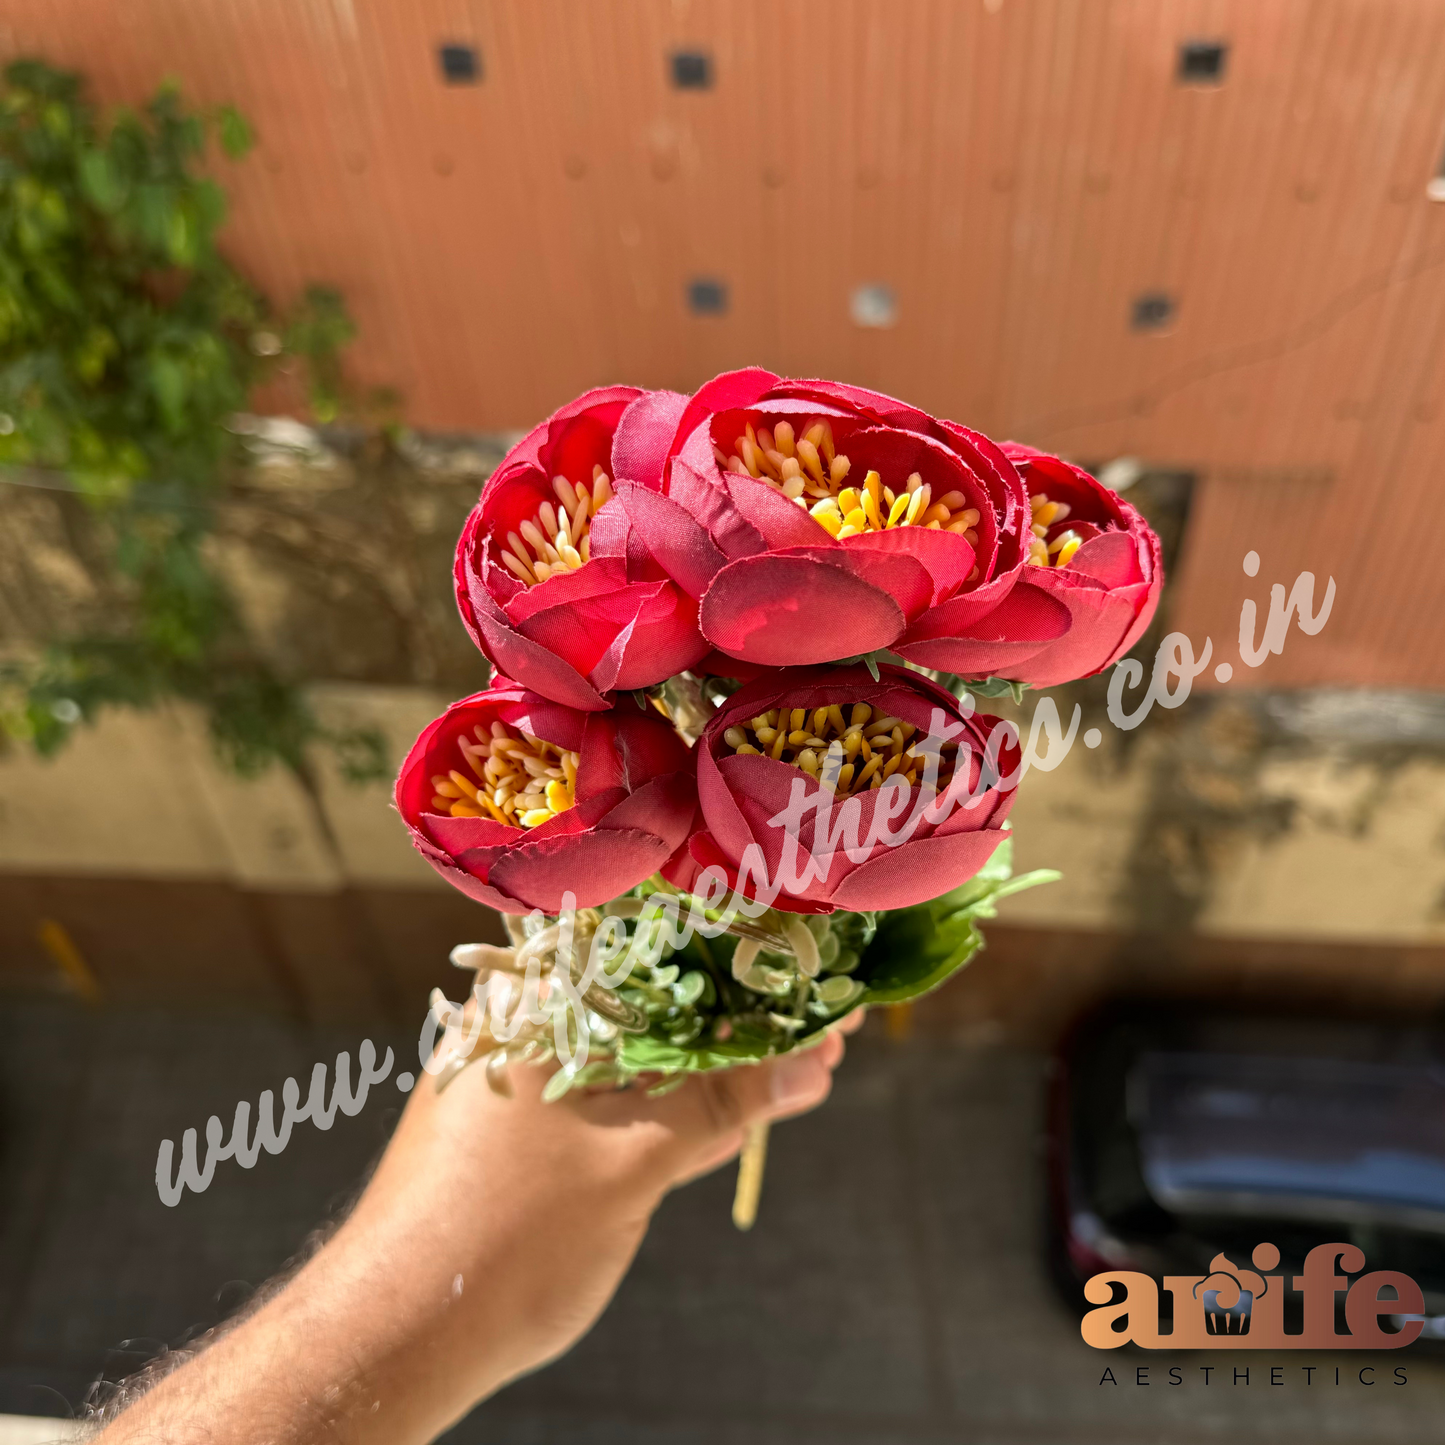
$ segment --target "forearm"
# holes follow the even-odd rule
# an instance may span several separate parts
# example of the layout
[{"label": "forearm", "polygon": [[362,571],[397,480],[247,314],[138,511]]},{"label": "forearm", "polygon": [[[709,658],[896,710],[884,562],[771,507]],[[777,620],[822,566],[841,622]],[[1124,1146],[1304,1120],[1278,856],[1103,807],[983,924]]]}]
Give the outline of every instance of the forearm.
[{"label": "forearm", "polygon": [[635,1090],[543,1104],[538,1070],[514,1069],[515,1099],[492,1095],[480,1069],[465,1071],[442,1096],[425,1083],[415,1092],[377,1171],[346,1223],[280,1292],[134,1401],[103,1433],[103,1445],[424,1445],[497,1388],[559,1355],[596,1320],[636,1252],[652,1213],[667,1190],[733,1155],[749,1122],[797,1113],[823,1100],[843,1039],[830,1034],[817,1046],[763,1067],[721,1071],[654,1102]]},{"label": "forearm", "polygon": [[146,1442],[154,1445],[244,1445],[380,1439],[425,1440],[434,1432],[421,1425],[405,1434],[397,1430],[396,1410],[390,1411],[391,1436],[366,1434],[364,1427],[378,1396],[389,1350],[384,1334],[387,1312],[379,1299],[367,1299],[359,1283],[339,1278],[330,1245],[277,1295],[247,1318],[204,1342],[191,1358],[150,1385],[144,1375],[127,1393],[137,1395],[103,1433],[105,1445]]},{"label": "forearm", "polygon": [[[105,1445],[135,1441],[182,1445],[244,1445],[342,1441],[350,1445],[422,1445],[509,1379],[540,1362],[548,1338],[571,1338],[591,1320],[590,1299],[574,1309],[541,1299],[537,1310],[528,1309],[527,1276],[546,1247],[542,1234],[524,1215],[557,1218],[557,1209],[532,1212],[523,1186],[513,1199],[488,1200],[485,1186],[459,1200],[455,1183],[443,1175],[422,1192],[407,1178],[418,1161],[417,1140],[400,1135],[352,1217],[302,1269],[255,1312],[213,1338],[186,1363],[168,1372],[123,1412],[104,1434]],[[588,1272],[579,1267],[576,1284],[585,1291]],[[627,1258],[636,1244],[634,1239],[621,1241]]]}]

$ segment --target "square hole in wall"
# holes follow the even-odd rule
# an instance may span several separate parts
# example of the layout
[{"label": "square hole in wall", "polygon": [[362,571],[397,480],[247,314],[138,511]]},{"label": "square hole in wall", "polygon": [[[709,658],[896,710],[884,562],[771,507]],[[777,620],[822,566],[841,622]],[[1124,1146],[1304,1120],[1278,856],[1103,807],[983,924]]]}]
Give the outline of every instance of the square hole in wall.
[{"label": "square hole in wall", "polygon": [[898,304],[896,295],[892,287],[886,283],[876,282],[859,285],[851,293],[849,306],[850,316],[855,325],[871,329],[886,329],[896,325],[898,317]]},{"label": "square hole in wall", "polygon": [[693,315],[708,316],[719,316],[727,313],[729,302],[728,289],[725,282],[712,278],[696,278],[689,282],[687,288],[688,309]]},{"label": "square hole in wall", "polygon": [[1228,52],[1228,44],[1218,41],[1186,41],[1179,48],[1178,78],[1181,84],[1200,85],[1217,85],[1223,82]]},{"label": "square hole in wall", "polygon": [[480,83],[482,71],[480,52],[472,45],[450,43],[438,46],[438,59],[444,82],[449,85],[473,85]]},{"label": "square hole in wall", "polygon": [[710,89],[713,82],[711,57],[703,51],[677,51],[671,55],[671,76],[673,87],[680,89]]},{"label": "square hole in wall", "polygon": [[1176,313],[1176,303],[1173,297],[1164,292],[1146,292],[1134,298],[1131,308],[1131,327],[1137,331],[1163,331],[1173,323]]}]

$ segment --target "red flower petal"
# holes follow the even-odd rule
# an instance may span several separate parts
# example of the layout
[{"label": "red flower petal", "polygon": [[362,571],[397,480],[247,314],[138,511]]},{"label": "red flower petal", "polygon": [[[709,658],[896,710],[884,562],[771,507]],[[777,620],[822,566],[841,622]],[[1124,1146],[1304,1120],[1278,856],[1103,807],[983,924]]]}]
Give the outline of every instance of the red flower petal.
[{"label": "red flower petal", "polygon": [[[974,750],[967,779],[976,787],[995,718],[984,716],[964,719],[951,693],[902,668],[884,666],[876,683],[862,667],[809,669],[758,679],[733,694],[716,713],[698,746],[698,798],[705,825],[689,839],[689,865],[669,861],[679,879],[712,862],[725,866],[733,883],[749,846],[757,845],[772,884],[788,882],[779,871],[788,844],[782,829],[771,821],[786,810],[796,787],[809,802],[820,795],[820,785],[789,765],[764,757],[726,753],[722,736],[727,727],[775,706],[811,707],[865,700],[927,731],[936,707],[963,729],[961,738]],[[995,846],[1014,791],[986,790],[973,808],[959,806],[936,826],[921,814],[925,795],[916,791],[896,829],[916,817],[913,834],[895,847],[879,840],[861,863],[840,849],[829,858],[826,878],[810,877],[801,896],[778,894],[773,906],[795,912],[904,906],[940,895],[972,875]],[[854,834],[843,824],[856,818],[858,841],[865,844],[879,807],[880,791],[869,790],[834,805],[843,811],[828,819],[829,832],[840,845]],[[797,827],[796,844],[806,858],[813,857],[820,820],[811,809]],[[1009,742],[999,760],[1003,773],[1017,772],[1019,749]]]},{"label": "red flower petal", "polygon": [[975,552],[961,535],[910,526],[860,534],[840,544],[861,575],[878,584],[879,580],[864,560],[864,554],[871,552],[914,558],[925,571],[927,584],[923,596],[905,601],[903,593],[893,593],[909,617],[914,617],[924,608],[953,596],[966,580],[974,565]]},{"label": "red flower petal", "polygon": [[771,675],[773,669],[731,657],[714,649],[690,669],[699,676],[731,678],[746,682]]},{"label": "red flower petal", "polygon": [[[655,584],[655,593],[643,599],[632,622],[619,632],[587,676],[599,691],[627,691],[649,687],[693,666],[709,648],[698,629],[698,606],[671,582]],[[640,585],[632,591],[643,591]]]},{"label": "red flower petal", "polygon": [[[932,609],[914,623],[894,650],[913,663],[966,677],[983,677],[991,674],[1015,676],[1017,666],[1066,634],[1072,623],[1071,610],[1049,593],[1024,580],[1012,588],[1002,603],[979,618],[972,615],[974,603],[964,597]],[[1042,572],[1050,569],[1030,568],[1029,572]]]},{"label": "red flower petal", "polygon": [[935,898],[973,877],[986,862],[1006,835],[1000,829],[919,838],[897,847],[880,849],[872,858],[850,871],[832,892],[831,900],[836,907],[852,911],[886,910],[908,907]]},{"label": "red flower petal", "polygon": [[420,822],[420,831],[451,859],[469,851],[476,857],[485,856],[487,862],[526,835],[521,827],[501,824],[489,817],[457,817],[435,812],[424,815]]},{"label": "red flower petal", "polygon": [[[536,907],[547,913],[558,913],[570,891],[579,907],[597,906],[617,897],[660,868],[674,850],[660,836],[637,829],[608,829],[562,838],[541,837],[522,844],[497,859],[487,874],[488,885],[525,905],[523,912]],[[464,868],[467,860],[464,855],[457,860]]]},{"label": "red flower petal", "polygon": [[591,561],[579,571],[585,571],[594,562],[610,557],[627,560],[632,531],[627,513],[620,503],[615,500],[604,504],[600,511],[593,514],[589,527]]},{"label": "red flower petal", "polygon": [[728,560],[694,516],[673,497],[622,481],[618,486],[617,505],[621,506],[644,540],[649,552],[681,589],[696,600],[701,598],[712,578]]},{"label": "red flower petal", "polygon": [[581,673],[598,693],[653,685],[687,667],[708,649],[697,629],[695,604],[670,581],[629,584],[539,612],[517,626],[519,634],[556,654]]},{"label": "red flower petal", "polygon": [[581,414],[570,417],[554,417],[549,426],[548,441],[541,450],[539,465],[550,489],[551,478],[560,475],[571,481],[591,486],[595,467],[601,467],[604,473],[611,474],[613,434],[621,418],[638,393],[630,388],[614,388],[618,394],[603,404],[594,404]]},{"label": "red flower petal", "polygon": [[[546,469],[547,464],[556,460],[550,455],[544,455],[550,443],[554,443],[569,421],[596,408],[613,409],[614,422],[634,399],[643,394],[639,388],[627,386],[609,386],[588,390],[557,410],[545,421],[536,427],[511,449],[497,470],[501,472],[517,463],[529,463]],[[554,465],[549,476],[562,469]]]},{"label": "red flower petal", "polygon": [[613,438],[610,473],[614,483],[626,480],[656,491],[661,491],[663,466],[690,398],[685,395],[669,391],[646,392],[634,401],[622,415]]},{"label": "red flower petal", "polygon": [[832,541],[829,535],[807,512],[766,482],[733,472],[721,473],[720,483],[738,511],[761,536],[766,546],[772,549],[823,545]]},{"label": "red flower petal", "polygon": [[686,744],[669,723],[653,710],[643,711],[631,699],[619,700],[617,706],[609,716],[613,723],[612,746],[619,760],[621,771],[621,785],[631,791],[641,790],[650,779],[672,772],[693,772],[693,757]]},{"label": "red flower petal", "polygon": [[781,379],[762,368],[745,368],[721,374],[705,384],[693,395],[678,424],[671,451],[678,451],[682,442],[712,413],[752,405]]},{"label": "red flower petal", "polygon": [[503,913],[524,914],[532,911],[531,905],[523,903],[492,887],[481,878],[459,867],[441,851],[425,845],[423,840],[413,833],[412,841],[417,850],[445,881],[475,901]]},{"label": "red flower petal", "polygon": [[1128,652],[1145,632],[1153,618],[1159,601],[1164,579],[1161,543],[1153,530],[1146,528],[1143,535],[1143,547],[1147,559],[1144,569],[1149,579],[1146,594],[1140,603],[1134,620],[1113,654],[1103,666],[1108,666]]},{"label": "red flower petal", "polygon": [[606,699],[572,666],[546,647],[514,629],[502,611],[477,584],[470,592],[471,614],[482,649],[496,667],[540,694],[562,704],[584,710],[605,710],[609,705]]},{"label": "red flower petal", "polygon": [[[788,806],[794,781],[807,783],[806,775],[788,765],[763,757],[728,757],[722,758],[717,772],[739,816],[743,821],[750,844],[756,847],[763,860],[768,883],[774,890],[793,881],[784,875],[783,860],[788,836],[782,827],[771,826],[769,821]],[[787,909],[790,901],[827,902],[841,867],[850,866],[844,854],[836,856],[827,879],[808,878],[801,893],[785,889],[777,894],[775,906]],[[788,874],[796,873],[810,853],[816,817],[810,813],[803,821],[796,838],[798,853]],[[730,846],[727,834],[719,831],[714,822],[715,805],[703,809],[710,832],[736,867],[740,868],[747,849]]]},{"label": "red flower petal", "polygon": [[897,602],[848,567],[785,554],[766,554],[737,560],[720,571],[703,599],[700,615],[702,633],[716,648],[755,663],[783,666],[817,663],[890,646],[901,634],[907,621]]},{"label": "red flower petal", "polygon": [[[728,560],[765,551],[767,544],[760,532],[739,510],[728,490],[719,480],[716,465],[709,451],[706,461],[693,465],[683,454],[675,455],[670,464],[667,495],[702,526],[715,546]],[[645,537],[650,546],[653,539],[650,529]]]},{"label": "red flower petal", "polygon": [[1162,556],[1158,538],[1135,508],[1088,473],[1059,458],[1016,443],[1004,443],[1004,450],[1022,475],[1027,487],[1068,503],[1072,513],[1057,527],[1074,529],[1086,539],[1065,568],[1029,569],[1034,585],[1049,592],[1070,608],[1074,621],[1069,635],[1008,671],[1007,675],[1040,687],[1101,671],[1122,656],[1144,633],[1155,612],[1163,582]]},{"label": "red flower petal", "polygon": [[1075,571],[1097,581],[1107,588],[1121,588],[1142,583],[1146,580],[1141,562],[1139,540],[1128,532],[1115,531],[1102,533],[1084,542],[1074,554],[1065,570]]},{"label": "red flower petal", "polygon": [[616,595],[627,587],[627,572],[625,558],[616,556],[605,556],[594,559],[578,569],[560,571],[538,585],[522,587],[519,592],[503,609],[515,627],[546,611]]},{"label": "red flower petal", "polygon": [[665,880],[680,890],[687,892],[697,891],[703,866],[694,858],[690,847],[691,835],[659,870]]},{"label": "red flower petal", "polygon": [[1071,625],[1064,638],[1013,663],[994,669],[999,674],[1040,688],[1094,674],[1122,655],[1125,639],[1146,607],[1152,612],[1149,588],[1143,584],[1107,591],[1091,578],[1070,576],[1072,569],[1031,568],[1043,575],[1032,591],[1045,589],[1071,613]]},{"label": "red flower petal", "polygon": [[[582,907],[604,902],[633,887],[660,866],[681,846],[695,823],[696,794],[691,753],[667,721],[627,700],[612,710],[588,713],[557,705],[524,689],[509,686],[491,689],[455,704],[423,731],[401,767],[395,799],[419,852],[450,882],[474,898],[513,913],[539,907],[555,912],[569,887]],[[489,818],[457,817],[431,811],[431,776],[455,766],[456,739],[480,725],[485,733],[493,720],[579,752],[576,804],[531,830],[503,825]]]},{"label": "red flower petal", "polygon": [[918,432],[927,432],[932,419],[918,409],[885,394],[826,379],[790,379],[776,387],[770,396],[783,396],[817,400],[827,405],[854,410],[869,419]]},{"label": "red flower petal", "polygon": [[658,776],[617,804],[596,825],[603,830],[633,829],[650,832],[660,838],[671,851],[680,846],[692,829],[697,810],[696,790],[690,771]]},{"label": "red flower petal", "polygon": [[699,802],[709,829],[727,855],[735,860],[740,860],[748,846],[756,841],[711,751],[699,743],[697,757],[697,782]]}]

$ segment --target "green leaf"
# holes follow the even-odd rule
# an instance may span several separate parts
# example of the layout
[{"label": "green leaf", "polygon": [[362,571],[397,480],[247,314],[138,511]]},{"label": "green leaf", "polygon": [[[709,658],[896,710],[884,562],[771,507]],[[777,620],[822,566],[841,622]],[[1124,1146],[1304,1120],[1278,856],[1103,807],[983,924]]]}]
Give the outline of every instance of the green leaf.
[{"label": "green leaf", "polygon": [[42,123],[53,139],[64,141],[70,136],[73,124],[70,108],[62,102],[56,101],[46,105],[42,112]]},{"label": "green leaf", "polygon": [[883,914],[873,942],[866,951],[856,974],[866,987],[861,1001],[866,1004],[891,1004],[913,999],[937,987],[967,963],[984,943],[981,935],[969,917],[940,918],[930,904]]},{"label": "green leaf", "polygon": [[185,405],[188,387],[185,369],[176,359],[164,353],[153,353],[149,359],[148,367],[151,390],[162,414],[167,429],[174,433],[182,432],[185,422]]},{"label": "green leaf", "polygon": [[701,999],[707,987],[707,974],[698,970],[692,970],[683,975],[678,981],[673,991],[677,1004],[685,1007],[694,1005]]},{"label": "green leaf", "polygon": [[172,204],[165,218],[165,246],[167,254],[172,263],[181,267],[188,267],[194,264],[198,255],[198,235],[194,221],[187,208],[179,204]]},{"label": "green leaf", "polygon": [[225,193],[215,182],[207,179],[199,182],[193,192],[193,200],[200,229],[207,241],[223,222],[227,212]]},{"label": "green leaf", "polygon": [[173,207],[173,198],[169,186],[149,181],[135,186],[128,201],[122,220],[128,231],[139,239],[154,255],[155,260],[168,259],[167,250]]},{"label": "green leaf", "polygon": [[1055,870],[1037,870],[1015,878],[1012,874],[1012,839],[1005,837],[975,877],[931,902],[880,915],[876,932],[855,974],[866,986],[863,1003],[899,1003],[929,992],[967,964],[985,942],[975,920],[996,916],[996,901],[1007,895],[1063,877]]},{"label": "green leaf", "polygon": [[322,425],[328,425],[336,420],[340,412],[340,399],[329,386],[314,383],[309,392],[309,403],[316,422]]},{"label": "green leaf", "polygon": [[885,661],[894,662],[900,661],[885,649],[880,649],[875,651],[858,654],[839,659],[830,665],[840,667],[862,665],[868,670],[874,681],[881,680],[878,663],[880,658]]},{"label": "green leaf", "polygon": [[93,326],[88,329],[74,353],[72,360],[76,375],[88,386],[93,386],[102,378],[109,360],[116,354],[118,347],[114,334],[103,326]]},{"label": "green leaf", "polygon": [[960,687],[975,696],[988,698],[1010,696],[1015,703],[1022,703],[1023,695],[1030,685],[991,676],[981,681],[960,680]]},{"label": "green leaf", "polygon": [[217,124],[221,148],[229,159],[238,160],[244,157],[254,145],[254,132],[249,122],[241,112],[231,105],[222,105],[217,112]]},{"label": "green leaf", "polygon": [[697,1047],[678,1046],[652,1036],[624,1034],[620,1037],[617,1052],[620,1063],[630,1072],[699,1072],[714,1068],[759,1061],[779,1051],[775,1043],[736,1032],[728,1040]]},{"label": "green leaf", "polygon": [[82,192],[91,203],[101,210],[112,214],[120,210],[126,199],[127,188],[106,150],[87,148],[80,156],[78,172]]}]

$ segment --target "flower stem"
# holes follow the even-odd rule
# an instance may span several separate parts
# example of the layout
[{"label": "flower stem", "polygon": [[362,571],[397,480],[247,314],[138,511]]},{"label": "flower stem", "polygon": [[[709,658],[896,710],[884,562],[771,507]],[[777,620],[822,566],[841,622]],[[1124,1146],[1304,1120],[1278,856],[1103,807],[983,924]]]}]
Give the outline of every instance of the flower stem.
[{"label": "flower stem", "polygon": [[747,1127],[740,1157],[732,1216],[735,1227],[741,1231],[749,1231],[755,1222],[763,1183],[770,1127],[767,1121]]}]

